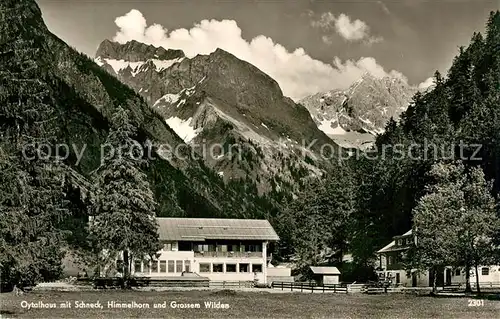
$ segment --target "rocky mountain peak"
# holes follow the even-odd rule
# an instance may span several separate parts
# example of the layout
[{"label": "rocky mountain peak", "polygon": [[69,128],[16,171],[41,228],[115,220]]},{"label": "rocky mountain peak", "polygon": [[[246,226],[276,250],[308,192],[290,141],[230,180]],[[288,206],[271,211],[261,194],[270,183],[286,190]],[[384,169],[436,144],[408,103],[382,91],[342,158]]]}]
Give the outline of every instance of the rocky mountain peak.
[{"label": "rocky mountain peak", "polygon": [[[217,156],[204,159],[206,164],[219,173],[225,181],[253,180],[260,192],[286,190],[293,193],[302,179],[313,178],[321,175],[322,167],[328,163],[316,153],[305,158],[303,146],[315,141],[315,145],[334,144],[325,134],[318,129],[307,110],[283,95],[282,91],[277,82],[255,66],[220,48],[209,54],[174,60],[163,68],[153,67],[150,62],[139,64],[135,62],[110,60],[102,57],[101,52],[96,53],[98,63],[140,93],[150,105],[185,142],[192,145],[203,145],[207,150],[213,145],[237,146],[241,151],[242,156],[237,159],[227,156]],[[117,51],[125,51],[141,44],[114,44],[104,43]]]},{"label": "rocky mountain peak", "polygon": [[149,45],[133,40],[126,43],[122,44],[108,40],[104,40],[100,45],[96,53],[96,57],[120,60],[124,60],[130,62],[135,62],[146,61],[150,59],[165,60],[171,60],[185,57],[183,50],[170,49],[166,49],[162,47],[156,47],[153,45]]},{"label": "rocky mountain peak", "polygon": [[364,147],[373,142],[376,135],[384,131],[385,126],[391,117],[397,119],[407,107],[417,89],[407,84],[402,78],[390,77],[378,78],[370,74],[366,73],[346,90],[334,90],[309,96],[300,101],[309,111],[319,128],[337,142],[346,147]]},{"label": "rocky mountain peak", "polygon": [[34,0],[2,0],[0,3],[0,39],[2,43],[8,40],[7,37],[11,36],[15,36],[29,32],[33,32],[38,35],[38,31],[47,29],[45,24],[42,18],[42,14],[40,8]]}]

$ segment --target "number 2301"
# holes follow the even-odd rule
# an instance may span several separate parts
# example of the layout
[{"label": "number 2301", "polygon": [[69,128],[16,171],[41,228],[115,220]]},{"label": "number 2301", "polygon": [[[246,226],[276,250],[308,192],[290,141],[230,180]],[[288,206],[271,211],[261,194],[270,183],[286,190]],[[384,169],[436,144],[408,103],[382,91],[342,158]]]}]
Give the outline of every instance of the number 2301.
[{"label": "number 2301", "polygon": [[484,300],[479,299],[477,300],[473,299],[469,299],[468,302],[468,306],[471,307],[477,307],[484,306]]}]

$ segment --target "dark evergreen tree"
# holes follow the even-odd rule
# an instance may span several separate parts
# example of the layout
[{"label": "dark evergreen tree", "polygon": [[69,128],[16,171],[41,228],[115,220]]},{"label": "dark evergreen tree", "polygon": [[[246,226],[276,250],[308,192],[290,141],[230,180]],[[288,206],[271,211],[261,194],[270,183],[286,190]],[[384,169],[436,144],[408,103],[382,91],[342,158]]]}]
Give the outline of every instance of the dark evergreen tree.
[{"label": "dark evergreen tree", "polygon": [[[133,139],[137,129],[131,124],[127,110],[119,107],[112,118],[111,128],[106,142],[110,151],[106,156],[96,173],[96,201],[90,226],[91,240],[97,244],[98,250],[111,260],[115,261],[123,255],[123,273],[124,277],[127,281],[130,276],[130,267],[132,258],[142,260],[146,258],[153,258],[160,247],[155,212],[157,204],[145,174],[140,167],[145,164],[142,156],[142,147]],[[99,259],[100,261],[108,259]]]},{"label": "dark evergreen tree", "polygon": [[348,243],[350,226],[349,221],[355,208],[355,200],[356,192],[352,173],[346,165],[340,165],[322,181],[308,185],[296,200],[292,201],[278,219],[280,233],[284,234],[282,246],[288,247],[291,259],[295,261],[299,273],[306,274],[309,266],[321,264],[332,264],[341,266],[343,256],[348,250]]},{"label": "dark evergreen tree", "polygon": [[55,155],[56,129],[59,115],[49,87],[50,75],[43,65],[37,64],[38,50],[32,48],[37,39],[31,39],[31,43],[18,42],[18,50],[12,49],[2,52],[2,56],[9,56],[9,61],[1,60],[0,67],[2,92],[0,94],[0,143],[2,147],[0,179],[4,182],[0,184],[0,230],[1,236],[0,247],[2,279],[21,286],[32,285],[41,280],[51,280],[59,277],[62,271],[61,262],[63,256],[64,240],[67,234],[63,231],[61,226],[69,215],[67,207],[66,192],[70,171]]}]

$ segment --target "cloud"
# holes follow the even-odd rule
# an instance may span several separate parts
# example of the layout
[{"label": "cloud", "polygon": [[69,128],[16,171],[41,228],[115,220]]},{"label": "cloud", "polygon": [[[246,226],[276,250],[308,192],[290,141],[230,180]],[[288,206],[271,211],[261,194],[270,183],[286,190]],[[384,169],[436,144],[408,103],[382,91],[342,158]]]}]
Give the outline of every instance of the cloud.
[{"label": "cloud", "polygon": [[391,15],[391,13],[387,6],[384,2],[380,1],[377,1],[377,2],[381,8],[387,15]]},{"label": "cloud", "polygon": [[364,22],[358,19],[351,21],[350,17],[342,13],[335,21],[335,28],[338,33],[345,39],[349,41],[354,41],[361,40],[367,38],[369,33],[369,29],[368,25]]},{"label": "cloud", "polygon": [[196,24],[190,29],[183,28],[170,31],[158,24],[148,25],[146,20],[140,11],[134,9],[125,15],[117,18],[115,22],[119,29],[113,40],[122,43],[132,40],[173,49],[182,49],[188,57],[193,57],[199,54],[208,54],[220,48],[231,53],[237,57],[254,65],[277,81],[282,89],[285,95],[297,100],[311,94],[336,89],[343,89],[348,87],[365,73],[370,73],[377,77],[391,76],[405,79],[403,75],[396,71],[386,71],[371,57],[363,57],[357,60],[349,60],[343,61],[335,56],[330,64],[311,58],[302,47],[291,51],[262,34],[249,41],[242,38],[242,31],[234,20],[204,20]]},{"label": "cloud", "polygon": [[370,44],[381,42],[383,37],[374,37],[370,36],[370,28],[365,22],[358,19],[353,20],[346,14],[342,13],[337,17],[330,12],[327,12],[322,14],[318,20],[312,20],[311,23],[312,27],[320,28],[326,31],[334,30],[344,39],[351,42],[358,41],[363,41],[367,44],[372,45]]},{"label": "cloud", "polygon": [[418,90],[422,91],[426,91],[429,88],[433,86],[434,86],[434,77],[430,77],[418,85]]},{"label": "cloud", "polygon": [[333,40],[331,36],[325,35],[323,35],[322,38],[323,43],[328,44],[326,45],[331,45],[333,44]]},{"label": "cloud", "polygon": [[[322,14],[320,18],[317,20],[313,20],[311,21],[311,25],[316,28],[321,28],[327,30],[332,30],[334,27],[335,22],[336,18],[331,12],[327,12]],[[313,15],[310,14],[311,17],[315,14],[313,13]],[[312,11],[309,10],[309,12],[313,12]]]}]

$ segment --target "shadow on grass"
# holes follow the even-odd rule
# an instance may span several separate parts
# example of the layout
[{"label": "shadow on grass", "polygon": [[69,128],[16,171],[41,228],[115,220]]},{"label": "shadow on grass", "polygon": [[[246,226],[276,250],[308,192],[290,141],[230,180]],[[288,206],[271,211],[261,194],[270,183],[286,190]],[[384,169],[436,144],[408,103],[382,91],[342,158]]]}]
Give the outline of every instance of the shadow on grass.
[{"label": "shadow on grass", "polygon": [[[433,293],[426,295],[436,298],[464,298],[473,299],[494,300],[500,300],[500,293],[492,293],[486,292],[488,293],[483,293],[479,294],[475,293],[469,294],[464,293],[444,294],[440,293],[436,294],[431,294]],[[426,296],[424,295],[419,295],[422,296]]]},{"label": "shadow on grass", "polygon": [[222,290],[211,293],[211,295],[218,296],[234,296],[238,293],[234,290],[224,289],[226,290]]}]

